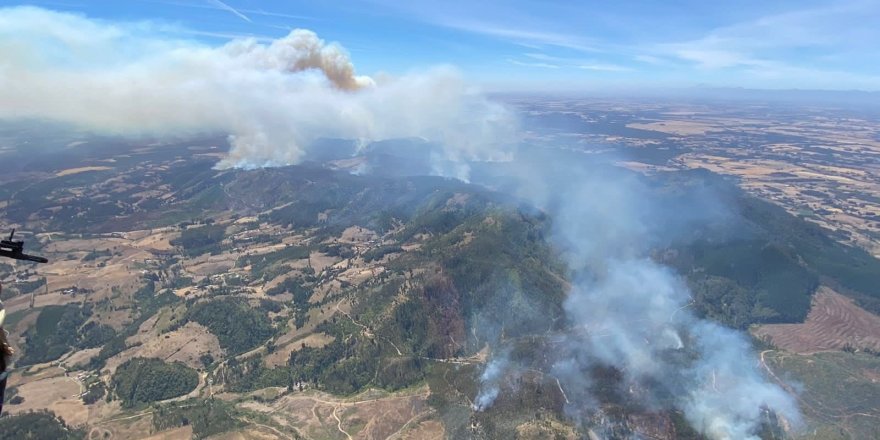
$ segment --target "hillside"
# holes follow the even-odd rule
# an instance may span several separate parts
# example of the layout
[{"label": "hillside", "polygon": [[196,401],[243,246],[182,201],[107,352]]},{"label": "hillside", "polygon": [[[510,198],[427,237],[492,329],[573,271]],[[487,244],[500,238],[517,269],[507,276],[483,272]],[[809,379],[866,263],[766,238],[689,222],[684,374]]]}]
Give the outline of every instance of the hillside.
[{"label": "hillside", "polygon": [[[643,404],[638,397],[650,388],[623,393],[624,373],[614,368],[593,368],[584,389],[565,388],[552,366],[565,354],[558,339],[573,330],[563,311],[572,276],[552,235],[555,219],[526,202],[474,184],[434,177],[354,175],[314,165],[248,170],[215,171],[211,145],[200,145],[182,157],[179,146],[143,148],[135,158],[114,156],[113,171],[93,168],[72,174],[38,168],[16,185],[3,185],[8,198],[4,221],[32,232],[27,245],[52,261],[40,268],[19,264],[2,270],[11,337],[22,354],[9,388],[24,400],[8,407],[11,414],[49,408],[71,425],[125,439],[139,433],[186,429],[198,438],[229,431],[276,437],[283,431],[303,438],[406,435],[413,439],[441,433],[451,438],[575,438],[593,430],[665,438],[700,438],[678,412]],[[831,240],[822,229],[743,193],[727,180],[705,172],[669,172],[646,177],[633,174],[659,203],[677,204],[706,189],[722,195],[733,213],[718,221],[691,220],[687,232],[651,244],[651,258],[674,268],[692,288],[695,314],[742,330],[753,324],[803,322],[817,286],[831,285],[868,310],[878,310],[879,263],[866,253]],[[502,352],[519,367],[501,382],[499,398],[487,411],[473,411],[487,361]],[[580,393],[593,395],[598,412],[576,424],[567,403]],[[767,421],[764,438],[774,438],[779,427]],[[674,220],[654,221],[655,228],[666,228]],[[172,383],[156,379],[173,375]]]}]

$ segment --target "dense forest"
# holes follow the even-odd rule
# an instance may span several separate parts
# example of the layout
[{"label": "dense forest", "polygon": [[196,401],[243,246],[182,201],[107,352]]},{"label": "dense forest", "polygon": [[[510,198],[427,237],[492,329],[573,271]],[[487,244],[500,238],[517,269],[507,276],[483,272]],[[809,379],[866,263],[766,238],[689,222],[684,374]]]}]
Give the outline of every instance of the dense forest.
[{"label": "dense forest", "polygon": [[[745,328],[752,323],[802,322],[809,310],[812,295],[820,283],[825,283],[853,297],[865,308],[880,312],[880,261],[860,249],[842,244],[832,239],[829,232],[816,225],[791,215],[778,206],[746,195],[711,176],[699,176],[711,185],[718,185],[730,196],[725,202],[736,209],[735,228],[725,223],[726,230],[706,228],[696,231],[689,241],[676,244],[669,252],[657,255],[659,259],[675,268],[686,277],[692,291],[698,313],[735,328]],[[730,229],[737,229],[736,235],[731,236]]]},{"label": "dense forest", "polygon": [[212,301],[195,303],[188,311],[185,318],[206,326],[218,339],[221,347],[231,354],[238,354],[254,348],[266,342],[273,333],[273,328],[268,318],[261,310],[251,307],[245,300],[238,298],[225,298]]},{"label": "dense forest", "polygon": [[245,425],[237,417],[237,411],[231,403],[219,399],[206,401],[198,400],[191,400],[178,404],[158,405],[154,410],[152,420],[153,428],[158,431],[181,426],[193,426],[193,438],[197,440],[206,438],[213,435],[231,431]]},{"label": "dense forest", "polygon": [[166,363],[159,359],[151,358],[133,358],[121,364],[116,370],[111,379],[111,385],[114,392],[122,401],[123,406],[129,408],[142,404],[182,396],[194,390],[199,383],[198,372],[180,363]]},{"label": "dense forest", "polygon": [[267,281],[277,274],[269,269],[277,268],[277,263],[288,262],[293,260],[309,258],[310,248],[301,246],[291,246],[289,245],[279,250],[259,255],[241,257],[237,262],[239,267],[251,266],[251,278],[258,279],[262,279]]},{"label": "dense forest", "polygon": [[186,256],[195,256],[207,253],[214,253],[219,251],[221,242],[225,239],[225,226],[211,224],[211,225],[188,227],[182,231],[180,237],[171,241],[171,244],[182,247]]},{"label": "dense forest", "polygon": [[86,322],[92,314],[92,309],[90,305],[69,304],[61,306],[55,305],[43,307],[40,311],[35,324],[25,332],[26,342],[24,346],[22,357],[18,360],[18,364],[23,366],[55,360],[74,347],[79,349],[97,347],[109,341],[115,334],[112,328],[92,322]]}]

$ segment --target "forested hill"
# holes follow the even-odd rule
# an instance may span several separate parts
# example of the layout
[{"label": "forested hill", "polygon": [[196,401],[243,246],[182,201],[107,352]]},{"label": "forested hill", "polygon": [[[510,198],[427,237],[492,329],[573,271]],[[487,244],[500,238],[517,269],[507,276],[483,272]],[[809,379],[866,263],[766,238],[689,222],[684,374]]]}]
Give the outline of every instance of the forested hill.
[{"label": "forested hill", "polygon": [[[427,386],[423,401],[450,438],[512,438],[520,432],[567,436],[578,430],[566,411],[567,398],[549,370],[559,335],[569,328],[562,309],[571,275],[552,239],[555,219],[526,202],[481,186],[437,177],[374,177],[308,165],[252,170],[215,170],[213,160],[164,161],[158,166],[119,160],[113,180],[100,170],[33,181],[5,191],[10,197],[5,218],[41,233],[32,245],[51,258],[49,284],[63,304],[20,308],[10,315],[11,322],[34,322],[34,326],[17,328],[22,367],[39,369],[38,363],[62,360],[89,377],[83,404],[116,415],[153,405],[152,425],[157,431],[191,426],[196,437],[204,437],[279,413],[272,405],[287,405],[320,392],[320,399],[347,398],[369,390],[404,394]],[[717,194],[731,213],[723,221],[687,224],[686,232],[651,243],[650,257],[674,268],[691,286],[696,314],[742,329],[754,323],[801,322],[806,315],[812,294],[820,283],[831,284],[873,310],[880,308],[880,263],[862,251],[839,244],[822,229],[741,192],[732,183],[706,172],[670,172],[639,178],[653,201],[676,204],[702,191]],[[661,438],[697,438],[678,412],[654,410],[618,392],[622,372],[597,367],[587,390],[608,418],[587,423],[605,423],[621,434],[655,432]],[[486,360],[502,352],[523,369],[490,411],[474,412],[472,405]],[[31,291],[25,284],[4,291],[4,300],[20,301]],[[131,376],[142,374],[159,386],[143,390]],[[653,219],[658,228],[677,219]],[[102,279],[88,282],[88,273],[102,273]],[[83,353],[77,362],[68,361],[72,353]],[[21,386],[23,401],[34,398]]]}]

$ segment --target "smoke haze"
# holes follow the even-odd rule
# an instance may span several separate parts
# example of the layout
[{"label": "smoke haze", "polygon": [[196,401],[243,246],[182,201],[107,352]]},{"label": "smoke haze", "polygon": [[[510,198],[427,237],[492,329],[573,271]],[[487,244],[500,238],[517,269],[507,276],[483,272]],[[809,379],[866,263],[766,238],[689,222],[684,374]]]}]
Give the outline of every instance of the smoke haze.
[{"label": "smoke haze", "polygon": [[[700,188],[690,190],[685,198],[660,199],[629,173],[602,165],[566,164],[551,157],[543,162],[531,157],[518,173],[520,187],[516,192],[548,212],[553,220],[554,240],[572,271],[572,287],[563,306],[571,328],[561,336],[561,348],[553,351],[557,358],[551,370],[565,391],[568,415],[584,423],[599,410],[593,397],[583,391],[592,384],[587,372],[593,367],[613,367],[624,375],[623,391],[649,408],[675,408],[682,411],[691,427],[715,440],[753,439],[769,408],[793,426],[800,425],[800,415],[793,397],[763,376],[751,344],[742,333],[696,317],[689,309],[690,293],[680,276],[648,257],[652,248],[669,240],[682,240],[694,224],[721,223],[728,225],[737,221],[721,202],[722,196]],[[491,362],[484,374],[480,396],[486,397],[478,409],[485,410],[498,394],[498,365]],[[516,370],[501,357],[503,366]]]},{"label": "smoke haze", "polygon": [[483,154],[497,154],[511,143],[515,120],[505,108],[491,102],[465,84],[453,68],[438,68],[380,81],[358,75],[346,52],[337,44],[327,44],[311,31],[297,30],[265,45],[253,39],[237,39],[218,47],[166,37],[162,26],[154,23],[112,23],[31,7],[0,9],[0,119],[50,119],[105,134],[167,138],[207,133],[228,133],[231,147],[228,157],[218,167],[252,167],[298,163],[309,145],[321,137],[356,139],[366,142],[394,138],[422,138],[443,146],[444,160],[492,159]]},{"label": "smoke haze", "polygon": [[482,386],[480,392],[475,398],[473,404],[474,411],[482,411],[491,406],[500,393],[501,382],[504,378],[505,373],[509,366],[507,356],[500,353],[496,353],[493,359],[487,363],[480,377],[480,381]]}]

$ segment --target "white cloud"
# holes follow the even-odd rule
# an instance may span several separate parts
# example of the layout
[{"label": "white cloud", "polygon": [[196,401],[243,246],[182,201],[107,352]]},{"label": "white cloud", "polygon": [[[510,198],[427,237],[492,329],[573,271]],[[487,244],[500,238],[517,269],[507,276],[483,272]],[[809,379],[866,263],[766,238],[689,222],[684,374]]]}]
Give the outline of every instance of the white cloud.
[{"label": "white cloud", "polygon": [[611,72],[622,72],[633,71],[629,67],[611,63],[607,63],[593,60],[578,58],[560,57],[551,55],[541,52],[527,52],[522,55],[526,57],[540,62],[526,62],[514,60],[507,60],[516,65],[536,67],[567,68],[574,68],[584,70]]},{"label": "white cloud", "polygon": [[590,40],[576,35],[559,33],[523,27],[515,27],[497,24],[493,22],[476,20],[469,18],[453,18],[436,18],[434,24],[468,32],[509,40],[518,44],[537,46],[544,45],[554,46],[586,52],[596,52],[601,51]]},{"label": "white cloud", "polygon": [[826,53],[843,52],[857,48],[876,53],[873,42],[880,38],[880,29],[874,25],[880,18],[880,9],[874,1],[854,1],[807,9],[798,9],[716,28],[700,38],[676,43],[659,44],[648,50],[655,52],[649,55],[666,55],[695,63],[702,68],[719,69],[734,67],[757,67],[787,64],[812,65]]},{"label": "white cloud", "polygon": [[671,45],[667,46],[671,54],[683,60],[695,63],[700,67],[710,69],[718,69],[743,66],[753,66],[761,64],[761,61],[749,57],[741,53],[735,51],[722,49],[707,48],[696,45],[683,44],[681,45]]},{"label": "white cloud", "polygon": [[554,64],[542,62],[529,62],[521,61],[513,59],[508,59],[507,61],[512,64],[519,66],[528,67],[546,68],[553,69],[557,69],[561,66]]},{"label": "white cloud", "polygon": [[[880,51],[875,42],[880,40],[880,11],[875,0],[821,0],[817,2],[756,5],[735,12],[722,5],[706,5],[712,20],[694,20],[688,8],[668,8],[657,16],[614,5],[595,10],[592,6],[567,2],[540,2],[514,3],[490,0],[486,2],[429,2],[418,0],[403,3],[384,0],[372,0],[371,3],[425,23],[486,37],[538,51],[574,57],[581,56],[597,58],[576,63],[588,70],[623,71],[629,68],[643,75],[627,75],[627,81],[650,85],[712,83],[725,86],[790,87],[812,88],[823,87],[839,72],[847,72],[841,79],[856,78],[853,85],[842,84],[835,88],[867,87],[877,89],[875,77],[880,75]],[[803,76],[787,78],[784,83],[764,82],[755,73],[761,70],[768,72],[807,73]],[[782,11],[736,22],[732,17],[741,17],[762,10]],[[537,59],[547,64],[575,68],[564,62]],[[716,28],[706,28],[711,22],[721,22]],[[537,81],[531,87],[546,86]]]},{"label": "white cloud", "polygon": [[668,61],[660,57],[651,55],[644,54],[634,55],[633,59],[636,61],[649,64],[659,65],[668,63]]},{"label": "white cloud", "polygon": [[625,72],[632,71],[633,69],[623,66],[613,64],[599,63],[589,63],[587,64],[582,64],[577,66],[577,68],[585,70],[599,71],[612,72]]}]

